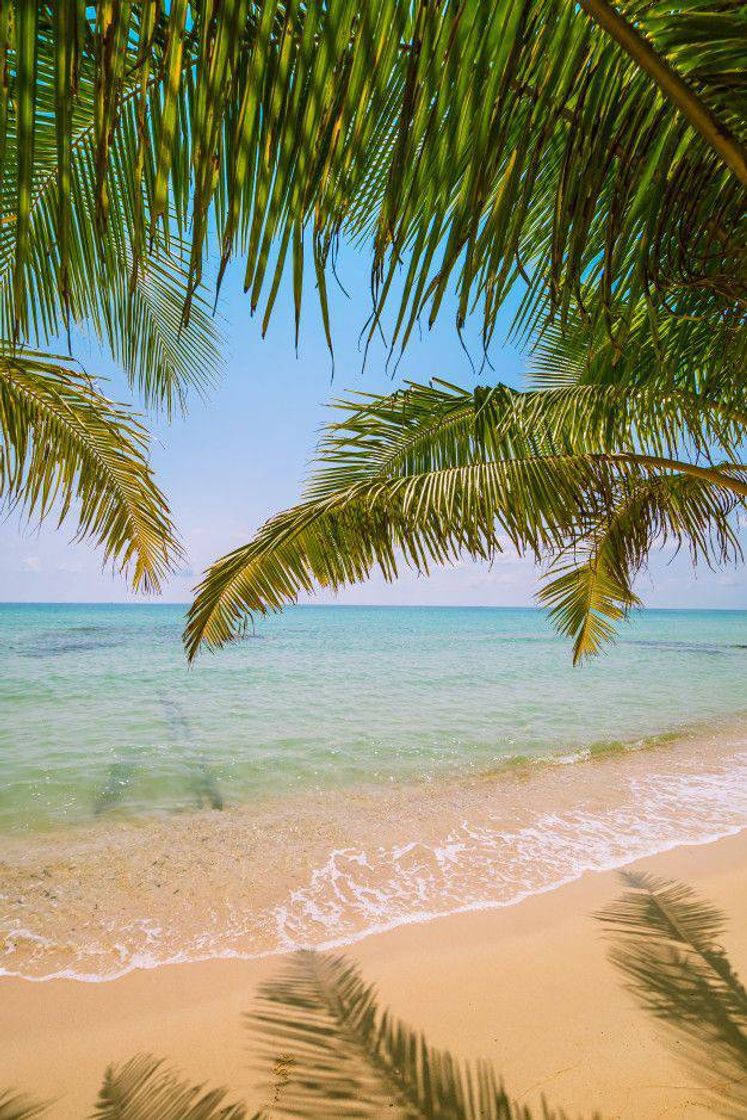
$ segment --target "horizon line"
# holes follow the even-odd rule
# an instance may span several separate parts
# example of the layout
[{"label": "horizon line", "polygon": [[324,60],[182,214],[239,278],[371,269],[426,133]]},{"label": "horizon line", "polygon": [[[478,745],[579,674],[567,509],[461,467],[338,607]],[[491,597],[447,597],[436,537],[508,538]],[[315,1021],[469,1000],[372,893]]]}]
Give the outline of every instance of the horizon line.
[{"label": "horizon line", "polygon": [[[540,613],[548,609],[534,604],[511,604],[429,603],[337,603],[305,602],[291,603],[277,611],[268,611],[265,616],[255,612],[258,618],[281,614],[288,609],[332,609],[355,610],[375,609],[392,610],[405,609],[444,610],[530,610]],[[134,608],[157,607],[188,607],[192,600],[176,601],[154,600],[150,601],[122,600],[0,600],[0,607],[46,606],[65,607],[130,607]],[[635,609],[631,614],[652,611],[683,613],[694,611],[732,613],[747,613],[747,607],[715,607],[701,605],[670,607],[644,605]]]}]

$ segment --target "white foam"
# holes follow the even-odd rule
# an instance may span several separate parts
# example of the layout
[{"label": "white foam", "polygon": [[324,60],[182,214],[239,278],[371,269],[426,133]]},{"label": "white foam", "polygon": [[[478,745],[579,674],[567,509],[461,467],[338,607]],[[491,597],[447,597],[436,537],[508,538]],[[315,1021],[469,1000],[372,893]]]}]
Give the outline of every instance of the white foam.
[{"label": "white foam", "polygon": [[[347,946],[371,934],[456,913],[506,907],[580,879],[584,875],[623,867],[638,859],[681,846],[707,844],[747,829],[747,750],[730,751],[718,758],[679,755],[646,769],[639,766],[629,773],[615,769],[616,783],[608,805],[600,794],[580,796],[577,804],[524,814],[526,819],[505,821],[497,809],[478,820],[458,819],[439,836],[365,848],[355,846],[334,848],[303,882],[290,887],[285,899],[263,912],[246,913],[235,903],[207,915],[202,931],[177,946],[173,934],[146,916],[118,929],[114,944],[117,960],[111,958],[112,945],[77,946],[76,963],[37,976],[5,966],[0,974],[36,980],[63,979],[100,983],[135,970],[206,959],[252,959],[304,948],[329,949]],[[13,938],[37,939],[40,951],[50,947],[31,930],[9,930]],[[89,966],[98,957],[102,970]]]}]

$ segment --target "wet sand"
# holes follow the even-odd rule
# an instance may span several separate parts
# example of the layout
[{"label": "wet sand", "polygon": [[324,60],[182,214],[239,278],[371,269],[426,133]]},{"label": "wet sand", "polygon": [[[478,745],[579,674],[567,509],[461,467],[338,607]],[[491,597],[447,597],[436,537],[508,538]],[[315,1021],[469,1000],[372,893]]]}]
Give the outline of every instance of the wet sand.
[{"label": "wet sand", "polygon": [[[492,1061],[511,1095],[527,1105],[537,1106],[543,1093],[550,1104],[571,1114],[630,1120],[714,1115],[690,1070],[679,1063],[661,1028],[640,1010],[609,963],[599,924],[591,915],[621,892],[621,882],[615,872],[587,873],[581,880],[504,908],[449,916],[370,936],[346,949],[395,1014],[426,1032],[429,1041],[467,1058],[482,1057]],[[253,1068],[255,1048],[244,1014],[252,1005],[258,984],[282,967],[281,956],[249,961],[221,960],[140,970],[109,982],[89,984],[71,980],[34,981],[0,978],[0,1086],[12,1086],[53,1102],[48,1116],[61,1120],[89,1115],[105,1065],[145,1050],[166,1058],[192,1080],[228,1086],[254,1107],[268,1106],[268,1118],[281,1116],[286,1072],[282,1062],[268,1081]],[[636,867],[687,882],[727,912],[730,921],[725,946],[738,972],[747,969],[747,832],[709,844],[684,847],[639,861]]]},{"label": "wet sand", "polygon": [[0,973],[32,978],[112,979],[135,968],[227,957],[251,958],[301,947],[324,948],[423,917],[451,914],[487,903],[505,905],[578,879],[586,871],[600,871],[685,844],[730,835],[747,826],[747,730],[743,720],[653,741],[645,746],[532,762],[508,763],[496,770],[441,781],[313,791],[254,803],[134,819],[113,813],[64,831],[5,836],[0,845]]}]

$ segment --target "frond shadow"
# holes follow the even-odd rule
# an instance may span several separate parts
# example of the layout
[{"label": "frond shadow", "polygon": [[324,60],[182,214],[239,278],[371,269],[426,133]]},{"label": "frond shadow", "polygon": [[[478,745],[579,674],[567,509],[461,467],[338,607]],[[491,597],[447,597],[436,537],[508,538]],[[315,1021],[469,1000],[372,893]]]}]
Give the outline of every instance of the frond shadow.
[{"label": "frond shadow", "polygon": [[639,873],[626,872],[622,875],[629,888],[622,897],[597,915],[611,936],[610,960],[627,980],[627,987],[646,1011],[664,1024],[676,1052],[707,1091],[716,1112],[734,1120],[747,1119],[747,993],[719,942],[725,926],[725,917],[716,907],[704,902],[686,885]]},{"label": "frond shadow", "polygon": [[256,1055],[263,1069],[273,1071],[268,1086],[268,1107],[273,1117],[296,1117],[308,1120],[332,1117],[348,1120],[389,1117],[395,1120],[522,1120],[566,1120],[563,1112],[550,1110],[543,1100],[539,1114],[509,1099],[489,1063],[466,1064],[447,1051],[430,1047],[424,1036],[379,1007],[375,986],[363,982],[357,965],[344,957],[301,951],[290,958],[284,970],[261,986],[255,1008],[246,1018],[256,1042]]}]

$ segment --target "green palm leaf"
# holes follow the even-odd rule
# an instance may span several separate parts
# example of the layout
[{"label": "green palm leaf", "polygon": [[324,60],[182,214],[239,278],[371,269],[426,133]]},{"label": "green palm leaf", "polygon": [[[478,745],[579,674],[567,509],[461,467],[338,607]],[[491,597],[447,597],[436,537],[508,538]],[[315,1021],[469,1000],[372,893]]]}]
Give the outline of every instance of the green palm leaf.
[{"label": "green palm leaf", "polygon": [[641,603],[631,587],[632,579],[644,566],[651,550],[671,540],[677,548],[689,547],[693,563],[724,564],[742,559],[742,549],[732,520],[738,504],[733,495],[701,479],[678,474],[664,474],[621,487],[617,504],[606,511],[599,524],[569,546],[553,563],[547,581],[537,596],[540,602],[550,608],[549,613],[560,632],[573,639],[574,662],[595,654],[614,636],[615,625]]},{"label": "green palm leaf", "polygon": [[719,909],[701,901],[689,887],[639,873],[624,873],[629,888],[621,898],[598,915],[611,937],[610,960],[624,975],[633,994],[644,1007],[665,1025],[678,1053],[708,1089],[718,1114],[736,1119],[747,1116],[747,993],[719,942],[726,922]]},{"label": "green palm leaf", "polygon": [[736,456],[744,426],[731,410],[687,392],[586,385],[522,394],[502,386],[470,392],[439,384],[416,386],[387,397],[365,397],[337,403],[346,419],[328,427],[320,447],[320,462],[299,505],[270,519],[250,543],[213,564],[198,588],[184,636],[189,656],[193,658],[201,642],[214,646],[231,639],[243,614],[276,610],[317,586],[335,589],[366,578],[377,565],[388,580],[396,577],[401,562],[427,574],[431,563],[447,563],[461,552],[490,560],[507,542],[540,560],[562,555],[570,545],[586,542],[594,557],[583,570],[570,570],[544,596],[556,606],[556,619],[567,633],[587,632],[576,653],[593,651],[610,632],[608,623],[622,616],[634,601],[628,584],[665,529],[708,559],[712,530],[726,543],[717,556],[722,561],[735,544],[727,521],[747,494],[747,474]]},{"label": "green palm leaf", "polygon": [[[374,300],[371,332],[392,306],[391,346],[405,346],[419,317],[436,318],[449,287],[457,294],[457,325],[480,305],[486,345],[496,328],[498,311],[519,278],[528,284],[518,321],[522,330],[582,313],[621,347],[629,309],[647,307],[653,317],[744,327],[747,115],[741,64],[747,17],[740,0],[689,0],[683,4],[554,0],[498,0],[487,9],[479,0],[433,5],[385,0],[372,9],[356,0],[298,5],[279,0],[232,0],[218,8],[206,1],[154,7],[149,0],[106,7],[107,17],[76,4],[77,30],[68,53],[46,6],[35,12],[13,0],[20,36],[6,46],[11,84],[5,146],[12,152],[20,128],[25,136],[21,160],[11,160],[3,188],[5,212],[25,230],[36,171],[50,143],[59,154],[64,191],[49,228],[59,225],[63,263],[53,283],[65,304],[67,232],[77,190],[64,171],[82,108],[94,115],[92,205],[104,259],[116,246],[126,208],[136,267],[144,253],[143,230],[150,229],[154,253],[167,244],[171,212],[182,231],[192,221],[184,320],[214,231],[224,258],[241,253],[253,309],[263,301],[265,326],[286,271],[292,281],[298,319],[306,254],[312,255],[325,331],[330,334],[325,278],[340,235],[364,245],[371,257]],[[30,311],[20,279],[35,267],[24,243],[12,268],[20,316]],[[52,79],[70,66],[76,79],[73,99]],[[116,185],[123,157],[132,173],[128,186]]]},{"label": "green palm leaf", "polygon": [[180,552],[165,499],[156,486],[147,459],[147,435],[137,419],[122,406],[114,404],[93,387],[89,379],[65,360],[27,350],[0,357],[0,498],[32,518],[43,519],[51,515],[59,522],[77,518],[77,537],[91,539],[118,570],[129,571],[134,588],[155,591]]},{"label": "green palm leaf", "polygon": [[[26,231],[23,238],[24,284],[20,298],[14,287],[19,236],[14,181],[27,152],[11,112],[0,179],[6,220],[0,227],[0,337],[12,338],[16,316],[23,320],[25,337],[34,345],[46,346],[68,327],[70,319],[92,329],[141,392],[147,404],[171,409],[183,404],[190,388],[205,389],[215,378],[220,360],[216,331],[203,289],[192,293],[193,313],[186,328],[181,318],[189,287],[188,245],[179,237],[159,234],[146,261],[140,260],[143,246],[143,207],[152,187],[153,164],[147,128],[144,144],[141,93],[133,56],[122,79],[111,136],[103,144],[96,115],[107,97],[99,80],[97,54],[80,46],[87,41],[85,27],[69,35],[70,22],[76,29],[80,8],[65,2],[56,16],[60,19],[70,6],[65,26],[53,33],[41,11],[36,45],[34,143]],[[158,108],[153,78],[146,88],[147,118]],[[106,189],[106,221],[104,230],[99,194],[102,182]]]}]

